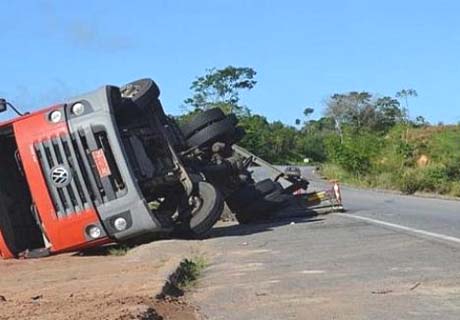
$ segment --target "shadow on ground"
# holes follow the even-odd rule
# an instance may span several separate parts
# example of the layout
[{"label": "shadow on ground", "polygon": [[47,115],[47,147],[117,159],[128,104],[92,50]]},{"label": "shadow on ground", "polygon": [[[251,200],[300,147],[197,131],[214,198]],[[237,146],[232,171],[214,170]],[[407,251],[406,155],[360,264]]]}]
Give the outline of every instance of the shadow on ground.
[{"label": "shadow on ground", "polygon": [[325,219],[316,217],[304,218],[306,217],[301,218],[297,217],[298,218],[279,218],[275,221],[265,221],[255,224],[242,225],[238,224],[234,224],[226,226],[218,226],[213,229],[210,234],[208,238],[214,238],[227,237],[247,235],[271,231],[278,227],[291,224],[292,223],[299,224],[315,222],[323,221]]},{"label": "shadow on ground", "polygon": [[297,206],[293,206],[281,210],[275,213],[267,219],[254,223],[243,225],[236,222],[225,225],[217,225],[204,237],[190,237],[180,233],[165,234],[146,237],[125,243],[117,244],[113,244],[92,248],[75,253],[73,256],[123,256],[131,249],[140,245],[156,241],[176,239],[183,240],[200,240],[225,237],[231,237],[240,236],[272,231],[276,228],[293,223],[299,224],[323,221],[323,218],[317,218],[321,214],[317,211]]}]

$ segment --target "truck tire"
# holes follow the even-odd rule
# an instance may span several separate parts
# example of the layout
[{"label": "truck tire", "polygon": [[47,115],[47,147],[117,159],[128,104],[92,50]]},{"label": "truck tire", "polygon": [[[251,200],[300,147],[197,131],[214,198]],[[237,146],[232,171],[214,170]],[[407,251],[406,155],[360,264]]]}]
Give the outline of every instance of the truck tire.
[{"label": "truck tire", "polygon": [[276,210],[278,210],[284,206],[292,199],[292,195],[283,194],[281,190],[278,189],[268,194],[262,198],[252,203],[247,206],[240,209],[235,213],[235,217],[240,224],[247,224],[259,222],[266,221],[270,218],[272,213]]},{"label": "truck tire", "polygon": [[173,145],[176,149],[178,151],[182,151],[186,148],[186,144],[185,139],[182,132],[177,123],[176,120],[171,117],[166,117],[166,123],[165,127],[168,132],[170,133],[171,141]]},{"label": "truck tire", "polygon": [[120,87],[120,91],[123,98],[128,98],[138,105],[142,107],[150,104],[159,97],[160,93],[159,87],[156,84],[152,79],[146,79],[140,79],[129,83]]},{"label": "truck tire", "polygon": [[270,179],[265,179],[261,181],[260,181],[255,184],[255,188],[260,194],[264,196],[272,192],[276,189],[278,188],[278,184],[272,180]]},{"label": "truck tire", "polygon": [[264,200],[267,201],[277,209],[288,202],[294,198],[293,195],[287,194],[282,193],[282,190],[275,190],[275,191],[269,194],[264,197]]},{"label": "truck tire", "polygon": [[181,128],[183,134],[187,139],[191,136],[197,131],[203,128],[212,123],[223,119],[226,117],[224,113],[221,109],[217,108],[213,108],[203,112],[199,113],[195,116],[188,122],[182,125]]},{"label": "truck tire", "polygon": [[209,146],[218,141],[226,142],[226,140],[231,140],[232,136],[235,132],[235,127],[231,119],[225,118],[221,120],[213,123],[196,132],[192,136],[187,139],[187,144],[191,147],[200,147]]},{"label": "truck tire", "polygon": [[240,142],[244,137],[246,133],[244,129],[245,128],[240,127],[236,127],[234,135],[232,140],[233,144]]},{"label": "truck tire", "polygon": [[197,201],[194,208],[192,208],[191,216],[189,220],[187,228],[189,229],[189,233],[194,236],[202,236],[206,234],[221,217],[224,207],[224,201],[222,196],[218,190],[214,186],[209,183],[201,181],[202,182],[198,182],[198,192],[195,201]]},{"label": "truck tire", "polygon": [[120,115],[121,121],[125,122],[128,121],[139,121],[139,116],[144,120],[149,118],[149,121],[154,122],[151,111],[153,110],[162,124],[165,125],[167,116],[166,116],[159,100],[160,91],[155,82],[151,79],[140,79],[119,87],[122,98],[129,99],[131,103],[123,103],[121,106]]},{"label": "truck tire", "polygon": [[252,202],[256,201],[261,197],[260,193],[256,191],[255,187],[252,185],[245,185],[245,186],[232,193],[231,195],[227,197],[226,202],[228,206],[233,212],[237,212],[242,208],[246,207]]},{"label": "truck tire", "polygon": [[234,125],[236,126],[238,123],[238,119],[236,115],[232,113],[226,116],[228,117],[226,118],[230,119],[230,120],[233,124]]}]

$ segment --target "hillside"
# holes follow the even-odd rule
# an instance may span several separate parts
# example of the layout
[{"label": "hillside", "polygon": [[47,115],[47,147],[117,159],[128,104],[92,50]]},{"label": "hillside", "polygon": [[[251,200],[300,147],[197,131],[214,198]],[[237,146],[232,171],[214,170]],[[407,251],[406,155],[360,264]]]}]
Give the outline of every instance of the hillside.
[{"label": "hillside", "polygon": [[406,193],[413,193],[418,191],[435,193],[460,197],[460,126],[449,125],[451,126],[427,126],[419,128],[405,128],[401,126],[395,127],[379,141],[378,136],[370,143],[366,144],[366,150],[377,148],[368,159],[369,167],[363,172],[357,172],[335,161],[323,165],[323,173],[330,178],[336,178],[346,182],[366,186],[377,187],[400,190]]}]

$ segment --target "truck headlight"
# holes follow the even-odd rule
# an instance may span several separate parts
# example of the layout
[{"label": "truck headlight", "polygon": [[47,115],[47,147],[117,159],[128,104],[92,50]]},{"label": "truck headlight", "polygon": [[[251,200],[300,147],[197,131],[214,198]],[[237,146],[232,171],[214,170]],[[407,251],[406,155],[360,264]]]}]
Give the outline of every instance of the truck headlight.
[{"label": "truck headlight", "polygon": [[62,112],[58,110],[54,110],[56,111],[52,111],[49,115],[49,120],[53,123],[57,123],[61,121],[62,119]]},{"label": "truck headlight", "polygon": [[114,226],[117,231],[123,231],[127,229],[128,224],[126,219],[121,217],[114,219]]},{"label": "truck headlight", "polygon": [[78,102],[71,106],[71,111],[74,115],[78,116],[84,113],[85,109],[85,107],[83,103]]},{"label": "truck headlight", "polygon": [[102,233],[102,231],[100,227],[96,226],[92,225],[94,226],[90,226],[87,230],[88,235],[93,239],[96,239],[101,237]]}]

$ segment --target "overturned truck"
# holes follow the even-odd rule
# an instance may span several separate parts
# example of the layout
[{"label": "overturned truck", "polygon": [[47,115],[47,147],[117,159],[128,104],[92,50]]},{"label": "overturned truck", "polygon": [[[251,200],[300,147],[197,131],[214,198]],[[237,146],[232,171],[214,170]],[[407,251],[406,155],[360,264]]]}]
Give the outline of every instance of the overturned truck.
[{"label": "overturned truck", "polygon": [[[192,237],[204,236],[221,217],[225,201],[240,223],[249,223],[265,212],[281,207],[293,197],[293,191],[307,188],[308,182],[298,176],[286,176],[293,184],[287,189],[271,179],[255,182],[248,167],[258,159],[235,144],[245,135],[234,114],[226,115],[219,109],[212,109],[198,114],[190,121],[181,126],[172,118],[165,114],[159,99],[160,91],[151,79],[142,79],[120,87],[108,86],[40,111],[20,116],[0,124],[0,253],[3,258],[23,257],[29,258],[46,256],[53,253],[79,250],[114,242],[122,242],[158,234],[175,232]],[[0,99],[0,111],[4,111],[9,103]]]}]

